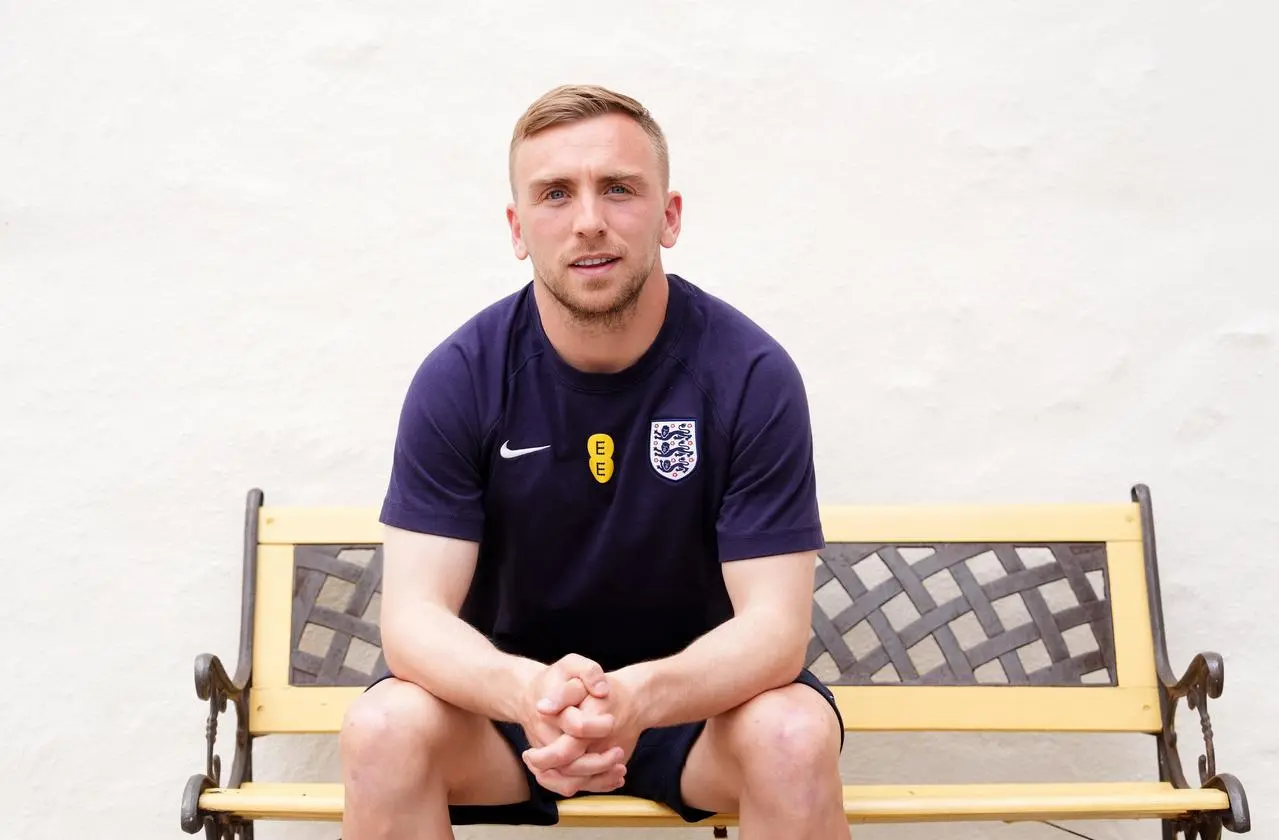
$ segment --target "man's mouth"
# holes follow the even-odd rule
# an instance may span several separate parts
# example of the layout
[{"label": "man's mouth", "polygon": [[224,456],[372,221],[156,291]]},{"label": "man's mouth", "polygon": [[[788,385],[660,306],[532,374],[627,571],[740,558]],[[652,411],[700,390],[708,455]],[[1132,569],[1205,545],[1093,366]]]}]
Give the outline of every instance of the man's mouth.
[{"label": "man's mouth", "polygon": [[587,257],[576,260],[571,265],[578,268],[594,268],[611,264],[619,260],[619,258],[612,256],[596,256],[592,257]]},{"label": "man's mouth", "polygon": [[596,254],[579,258],[570,264],[573,274],[583,279],[601,279],[610,275],[614,264],[620,261],[620,258],[609,254]]}]

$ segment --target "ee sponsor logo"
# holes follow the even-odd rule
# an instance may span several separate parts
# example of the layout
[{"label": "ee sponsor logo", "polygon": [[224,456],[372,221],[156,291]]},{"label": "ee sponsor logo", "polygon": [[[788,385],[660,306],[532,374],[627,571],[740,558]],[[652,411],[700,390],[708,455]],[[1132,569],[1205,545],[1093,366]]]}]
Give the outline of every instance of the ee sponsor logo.
[{"label": "ee sponsor logo", "polygon": [[612,477],[614,470],[613,456],[615,451],[613,439],[608,434],[599,433],[589,436],[587,445],[591,475],[601,484],[607,483]]}]

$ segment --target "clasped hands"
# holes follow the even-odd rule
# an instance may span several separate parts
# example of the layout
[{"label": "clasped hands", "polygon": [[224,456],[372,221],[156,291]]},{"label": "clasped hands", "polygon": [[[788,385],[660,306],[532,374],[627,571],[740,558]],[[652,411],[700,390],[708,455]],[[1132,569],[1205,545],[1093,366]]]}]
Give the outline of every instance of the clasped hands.
[{"label": "clasped hands", "polygon": [[598,664],[581,656],[570,654],[542,670],[527,686],[522,701],[523,713],[521,723],[532,746],[521,757],[540,785],[566,797],[582,792],[607,793],[620,788],[625,780],[626,766],[642,728],[632,693],[624,680],[607,676]]}]

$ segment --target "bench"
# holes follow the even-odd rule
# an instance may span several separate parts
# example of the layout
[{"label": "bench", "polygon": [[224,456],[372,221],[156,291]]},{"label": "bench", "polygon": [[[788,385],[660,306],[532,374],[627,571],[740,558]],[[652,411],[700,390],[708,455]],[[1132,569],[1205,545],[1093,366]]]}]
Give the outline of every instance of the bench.
[{"label": "bench", "polygon": [[[817,565],[808,666],[834,690],[849,732],[1122,732],[1154,735],[1151,781],[1074,781],[1058,783],[878,784],[845,786],[844,803],[849,823],[1114,819],[1162,819],[1165,837],[1210,838],[1251,828],[1245,792],[1236,777],[1217,771],[1207,701],[1221,695],[1224,663],[1217,653],[1198,654],[1178,680],[1167,659],[1150,493],[1139,484],[1127,503],[945,507],[822,507],[827,544]],[[251,837],[255,820],[341,820],[342,784],[254,778],[254,740],[279,733],[338,733],[346,709],[382,663],[378,624],[382,565],[381,528],[372,509],[269,507],[255,489],[247,497],[239,660],[234,676],[210,653],[195,658],[196,693],[209,704],[204,772],[191,777],[182,798],[181,827],[214,840]],[[560,825],[638,827],[686,825],[664,806],[620,796],[591,796],[560,803]],[[1205,740],[1196,780],[1188,779],[1179,756],[1174,714],[1182,698],[1199,715]],[[235,710],[234,760],[225,777],[216,744],[219,719],[230,704]],[[723,813],[705,821],[722,838],[736,816]]]}]

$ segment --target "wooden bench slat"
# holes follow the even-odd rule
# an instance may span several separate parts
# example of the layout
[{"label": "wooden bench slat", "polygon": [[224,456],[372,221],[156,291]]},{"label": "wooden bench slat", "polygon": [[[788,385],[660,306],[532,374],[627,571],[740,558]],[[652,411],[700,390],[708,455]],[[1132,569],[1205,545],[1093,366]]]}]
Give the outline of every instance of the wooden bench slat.
[{"label": "wooden bench slat", "polygon": [[[1158,696],[1154,687],[1098,687],[1086,688],[903,686],[832,686],[848,731],[1154,732],[1160,731]],[[358,687],[250,689],[250,730],[255,734],[288,733],[332,733],[339,732],[346,707],[364,690]]]},{"label": "wooden bench slat", "polygon": [[[1011,504],[864,506],[822,505],[821,512],[824,533],[829,542],[898,543],[925,542],[1128,541],[1141,540],[1139,508],[1135,503],[1082,504]],[[365,507],[312,507],[266,506],[259,511],[259,542],[263,544],[371,544],[383,541],[383,527],[378,521],[378,509]]]},{"label": "wooden bench slat", "polygon": [[259,545],[258,556],[254,629],[252,679],[255,686],[283,687],[289,685],[289,673],[291,630],[291,610],[294,580],[293,551],[291,546]]},{"label": "wooden bench slat", "polygon": [[843,505],[822,505],[820,512],[825,537],[828,542],[883,543],[901,544],[950,542],[1005,543],[1030,542],[1108,542],[1141,540],[1140,513],[1136,503],[1110,504],[1063,504],[859,506]]},{"label": "wooden bench slat", "polygon": [[[928,785],[849,785],[844,788],[845,814],[851,823],[876,823],[969,820],[1002,821],[1057,819],[1140,819],[1173,817],[1193,811],[1227,809],[1226,793],[1209,789],[1175,790],[1170,784],[1155,782],[1113,782],[1109,783],[1051,783]],[[200,806],[208,811],[233,813],[256,819],[294,819],[340,821],[344,802],[342,785],[334,783],[251,783],[238,790],[213,789],[200,796]],[[656,827],[685,825],[679,817],[662,805],[630,797],[591,796],[560,803],[560,826],[616,825]],[[736,815],[717,815],[705,824],[736,825]]]}]

